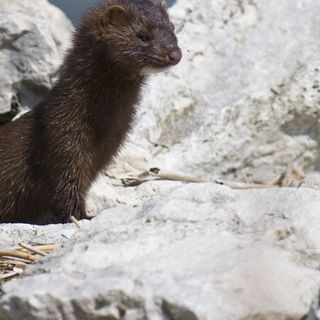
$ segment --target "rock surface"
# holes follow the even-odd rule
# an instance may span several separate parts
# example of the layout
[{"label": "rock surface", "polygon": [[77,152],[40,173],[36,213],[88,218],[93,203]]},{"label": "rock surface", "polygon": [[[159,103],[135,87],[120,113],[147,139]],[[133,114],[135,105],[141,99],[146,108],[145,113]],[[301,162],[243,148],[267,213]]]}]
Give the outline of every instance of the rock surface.
[{"label": "rock surface", "polygon": [[319,320],[320,318],[320,299],[319,292],[313,303],[306,319],[307,320]]},{"label": "rock surface", "polygon": [[175,186],[172,190],[134,207],[120,207],[108,210],[84,226],[63,249],[57,251],[30,269],[26,277],[6,284],[1,288],[3,293],[0,299],[0,320],[22,319],[27,320],[85,319],[160,320],[176,319],[183,320],[260,319],[299,319],[308,312],[313,296],[317,293],[320,281],[319,262],[320,192],[305,188],[288,189],[236,191],[212,184],[190,184]]},{"label": "rock surface", "polygon": [[[227,1],[195,0],[190,3],[180,0],[171,10],[184,55],[182,63],[164,75],[155,76],[147,87],[137,120],[137,124],[126,147],[108,173],[116,177],[128,172],[142,171],[155,166],[165,170],[180,171],[204,177],[208,180],[218,178],[260,182],[271,182],[292,160],[306,172],[319,172],[320,147],[319,66],[320,35],[314,29],[319,22],[320,3],[316,0],[283,0],[280,5],[276,0],[246,1]],[[61,48],[66,46],[70,33],[70,25],[61,12],[49,5],[46,0],[36,0],[31,3],[19,0],[2,0],[0,6],[1,22],[5,31],[0,38],[0,60],[5,62],[1,64],[0,93],[0,110],[9,111],[12,97],[17,96],[22,105],[31,105],[40,99],[50,87],[61,56]],[[113,180],[103,178],[93,187],[88,200],[90,212],[97,213],[118,203],[129,204],[136,194],[130,190],[124,191],[112,186]],[[145,196],[141,194],[133,200],[145,200]],[[19,15],[19,25],[14,19]],[[53,25],[46,24],[49,19]]]},{"label": "rock surface", "polygon": [[[72,237],[62,248],[32,267],[24,278],[5,284],[0,297],[0,320],[102,319],[121,320],[217,320],[226,319],[299,320],[307,314],[311,302],[318,292],[320,280],[319,263],[320,193],[307,187],[319,188],[320,98],[320,59],[320,33],[315,31],[320,24],[320,2],[316,0],[259,0],[223,1],[201,0],[186,1],[178,0],[171,12],[178,28],[185,59],[181,64],[166,74],[155,77],[147,88],[136,126],[128,144],[106,176],[101,176],[91,191],[88,201],[90,211],[95,213],[114,206],[75,232],[74,226],[37,227],[14,225],[0,227],[1,246],[15,245],[22,241],[47,241],[60,242]],[[16,95],[22,106],[31,105],[50,88],[65,42],[61,37],[70,35],[70,25],[61,14],[42,0],[34,0],[30,3],[16,0],[1,0],[0,7],[0,42],[0,106],[3,113],[10,110],[12,96]],[[125,188],[118,182],[122,175],[140,172],[152,167],[195,174],[210,179],[218,177],[233,179],[268,182],[277,176],[291,160],[313,175],[301,185],[305,188],[235,191],[212,184],[183,184],[175,182],[149,182],[134,188]],[[314,303],[307,320],[317,320],[318,303]],[[52,18],[55,22],[52,27],[46,23]]]},{"label": "rock surface", "polygon": [[[279,1],[275,0],[227,0],[223,1],[201,0],[187,1],[179,0],[170,12],[176,24],[184,56],[183,62],[169,72],[155,77],[147,88],[137,125],[131,140],[129,151],[125,150],[121,159],[126,159],[131,166],[159,166],[163,169],[196,174],[205,177],[215,177],[262,182],[270,182],[291,160],[307,172],[319,171],[320,142],[320,72],[320,32],[315,32],[319,23],[320,2],[316,0]],[[133,158],[134,151],[140,158]]]},{"label": "rock surface", "polygon": [[[20,243],[48,244],[49,243],[62,243],[66,242],[71,239],[71,238],[77,230],[75,226],[71,224],[42,226],[38,226],[23,224],[0,224],[0,247],[3,248],[12,247],[16,246]],[[86,221],[82,221],[82,223],[89,223]]]},{"label": "rock surface", "polygon": [[[173,18],[184,54],[184,59],[179,65],[165,74],[155,76],[146,88],[135,128],[125,148],[108,172],[109,176],[119,177],[128,172],[142,172],[151,167],[158,167],[164,170],[193,174],[210,181],[218,178],[243,181],[268,183],[275,179],[290,161],[309,175],[319,172],[320,164],[320,62],[318,55],[320,48],[320,34],[314,32],[314,26],[319,24],[320,2],[316,0],[278,1],[274,0],[248,1],[225,1],[197,0],[190,2],[180,0],[170,11]],[[116,202],[127,204],[145,199],[145,195],[113,186],[114,180],[102,177],[90,192],[88,203],[90,212],[97,213],[102,209],[114,206]],[[315,185],[307,178],[306,185]]]},{"label": "rock surface", "polygon": [[0,0],[0,7],[0,113],[10,112],[13,106],[18,104],[22,108],[33,106],[46,96],[53,83],[57,69],[61,63],[61,59],[63,51],[69,43],[71,34],[71,23],[59,9],[51,5],[45,0],[34,0],[30,1],[18,0]]}]

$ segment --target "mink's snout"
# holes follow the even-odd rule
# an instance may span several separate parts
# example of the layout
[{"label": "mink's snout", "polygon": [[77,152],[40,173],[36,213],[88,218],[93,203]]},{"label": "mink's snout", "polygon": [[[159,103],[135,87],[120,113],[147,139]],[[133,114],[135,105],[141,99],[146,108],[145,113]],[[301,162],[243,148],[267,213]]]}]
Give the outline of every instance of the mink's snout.
[{"label": "mink's snout", "polygon": [[182,53],[180,49],[178,48],[175,49],[168,54],[169,59],[171,64],[174,65],[178,64],[181,61],[182,57]]}]

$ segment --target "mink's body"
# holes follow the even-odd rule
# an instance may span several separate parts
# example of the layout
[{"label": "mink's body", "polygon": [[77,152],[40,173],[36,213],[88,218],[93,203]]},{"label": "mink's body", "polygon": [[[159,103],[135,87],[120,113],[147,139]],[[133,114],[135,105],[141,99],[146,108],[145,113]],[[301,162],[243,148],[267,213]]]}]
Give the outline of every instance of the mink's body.
[{"label": "mink's body", "polygon": [[59,79],[46,100],[31,111],[15,121],[0,127],[0,222],[20,222],[41,224],[69,222],[71,214],[78,219],[87,218],[85,207],[85,196],[96,176],[112,159],[123,142],[131,126],[140,94],[147,72],[161,70],[180,61],[181,55],[172,26],[166,12],[164,2],[157,5],[148,0],[107,0],[87,13],[74,36],[73,45],[66,57],[60,71]]}]

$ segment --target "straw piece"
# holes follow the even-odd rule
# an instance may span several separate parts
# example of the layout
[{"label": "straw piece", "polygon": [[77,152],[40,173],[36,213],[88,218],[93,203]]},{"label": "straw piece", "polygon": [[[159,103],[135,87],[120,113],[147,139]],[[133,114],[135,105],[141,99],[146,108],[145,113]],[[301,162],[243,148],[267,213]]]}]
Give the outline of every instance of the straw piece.
[{"label": "straw piece", "polygon": [[219,180],[217,180],[214,182],[220,185],[226,186],[232,189],[244,190],[255,189],[264,189],[277,188],[280,186],[269,184],[255,184],[253,183],[249,184],[243,183],[227,182]]},{"label": "straw piece", "polygon": [[19,243],[20,246],[25,249],[29,250],[30,252],[38,254],[42,256],[46,256],[48,254],[44,252],[39,250],[36,248],[27,244],[23,243]]},{"label": "straw piece", "polygon": [[[60,246],[61,248],[61,244],[47,244],[43,245],[34,245],[31,247],[42,252],[49,252],[59,248]],[[24,252],[30,252],[27,249],[19,247],[17,247],[14,249]]]},{"label": "straw piece", "polygon": [[3,256],[10,257],[14,257],[24,259],[24,260],[35,261],[37,260],[37,258],[30,254],[24,252],[20,252],[17,250],[4,249],[0,249],[0,257],[5,257]]},{"label": "straw piece", "polygon": [[12,278],[17,276],[21,273],[18,271],[13,271],[11,272],[10,272],[0,275],[0,282],[4,280]]},{"label": "straw piece", "polygon": [[75,224],[78,229],[81,229],[81,226],[78,220],[73,216],[71,216],[70,219],[71,222]]},{"label": "straw piece", "polygon": [[27,267],[27,264],[21,261],[13,260],[0,260],[0,267],[3,266],[9,266],[11,265],[16,266],[20,268],[24,268]]}]

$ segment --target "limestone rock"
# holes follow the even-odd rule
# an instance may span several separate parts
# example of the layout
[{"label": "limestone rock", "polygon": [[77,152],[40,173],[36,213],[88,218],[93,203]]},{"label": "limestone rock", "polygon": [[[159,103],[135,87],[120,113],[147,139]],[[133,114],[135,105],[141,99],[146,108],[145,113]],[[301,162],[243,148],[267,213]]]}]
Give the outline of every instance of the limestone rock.
[{"label": "limestone rock", "polygon": [[320,190],[320,174],[318,173],[319,174],[314,174],[306,176],[306,178],[302,181],[301,186],[301,187],[312,188],[310,189]]},{"label": "limestone rock", "polygon": [[317,291],[320,278],[318,253],[320,249],[319,233],[320,219],[319,213],[320,203],[319,192],[307,188],[236,191],[212,184],[191,184],[178,186],[144,203],[131,207],[120,207],[108,210],[84,226],[64,248],[43,259],[29,270],[26,277],[3,285],[0,301],[0,320],[22,319],[26,320],[81,319],[157,320],[164,319],[198,320],[243,319],[299,319],[307,313],[312,300]]},{"label": "limestone rock", "polygon": [[319,300],[319,295],[317,295],[317,297],[313,303],[306,319],[307,320],[318,320],[320,319]]},{"label": "limestone rock", "polygon": [[318,293],[311,307],[307,317],[306,320],[319,320],[320,318],[320,298],[319,293]]},{"label": "limestone rock", "polygon": [[[144,183],[136,187],[124,187],[118,179],[111,179],[101,175],[94,184],[87,197],[87,208],[89,215],[97,215],[105,209],[115,207],[120,205],[131,206],[143,203],[152,198],[155,194],[159,195],[171,190],[176,186],[180,184],[179,182],[167,181],[153,181],[148,183]],[[125,173],[123,176],[127,177]]]},{"label": "limestone rock", "polygon": [[[212,320],[231,319],[262,320],[300,319],[308,313],[311,302],[318,292],[320,279],[319,264],[320,195],[317,187],[317,179],[306,179],[299,189],[284,189],[235,191],[209,183],[184,185],[174,182],[149,182],[134,188],[119,187],[120,172],[138,172],[154,166],[173,171],[181,171],[212,179],[217,177],[268,182],[277,176],[291,160],[306,171],[319,172],[319,148],[320,134],[319,105],[320,35],[318,31],[320,3],[316,0],[261,0],[221,1],[201,0],[185,1],[179,0],[170,12],[176,23],[185,60],[166,74],[155,77],[147,88],[137,120],[137,125],[125,149],[109,171],[109,175],[98,180],[87,201],[91,212],[98,212],[107,207],[113,207],[89,222],[83,223],[82,229],[74,234],[74,226],[30,227],[22,229],[21,225],[1,226],[0,231],[3,247],[21,241],[49,239],[55,242],[75,234],[65,246],[29,269],[25,277],[2,286],[0,298],[0,320],[112,319],[117,320]],[[61,20],[54,28],[47,25],[48,16],[40,8],[47,2],[35,0],[31,3],[14,0],[2,0],[0,4],[0,28],[13,29],[0,35],[1,67],[13,80],[0,84],[9,93],[0,104],[8,112],[13,92],[26,105],[34,92],[51,86],[63,41],[59,44]],[[9,18],[3,7],[24,23],[17,24],[13,18],[4,26],[2,15]],[[315,320],[318,308],[315,302],[307,320]],[[10,52],[19,45],[26,52],[17,58],[18,52]],[[48,30],[50,35],[34,40]],[[9,64],[14,66],[13,71],[7,70]],[[41,28],[35,21],[39,15]],[[1,81],[12,79],[6,76]]]},{"label": "limestone rock", "polygon": [[[156,76],[147,87],[137,126],[130,141],[139,150],[144,149],[152,157],[143,159],[145,166],[159,166],[164,169],[196,174],[205,177],[215,177],[262,182],[270,182],[292,161],[307,172],[319,171],[320,111],[320,62],[319,58],[320,44],[320,33],[315,31],[319,21],[320,2],[316,0],[279,1],[275,0],[259,0],[223,1],[201,0],[188,1],[178,0],[171,12],[185,57],[180,64],[165,74]],[[127,162],[134,166],[141,165],[141,158],[134,161],[130,155]],[[126,150],[121,158],[126,159]]]},{"label": "limestone rock", "polygon": [[34,0],[30,1],[18,0],[1,0],[0,5],[0,106],[0,113],[10,112],[13,104],[18,105],[22,108],[28,107],[32,107],[46,96],[53,83],[56,72],[61,62],[63,51],[69,43],[71,34],[71,23],[59,9],[49,4],[47,0]]},{"label": "limestone rock", "polygon": [[[42,244],[53,243],[63,243],[69,240],[78,229],[72,224],[61,224],[45,226],[37,226],[25,224],[0,224],[0,247],[3,248],[14,247],[23,242],[26,243]],[[86,221],[82,221],[82,224],[89,223]]]}]

